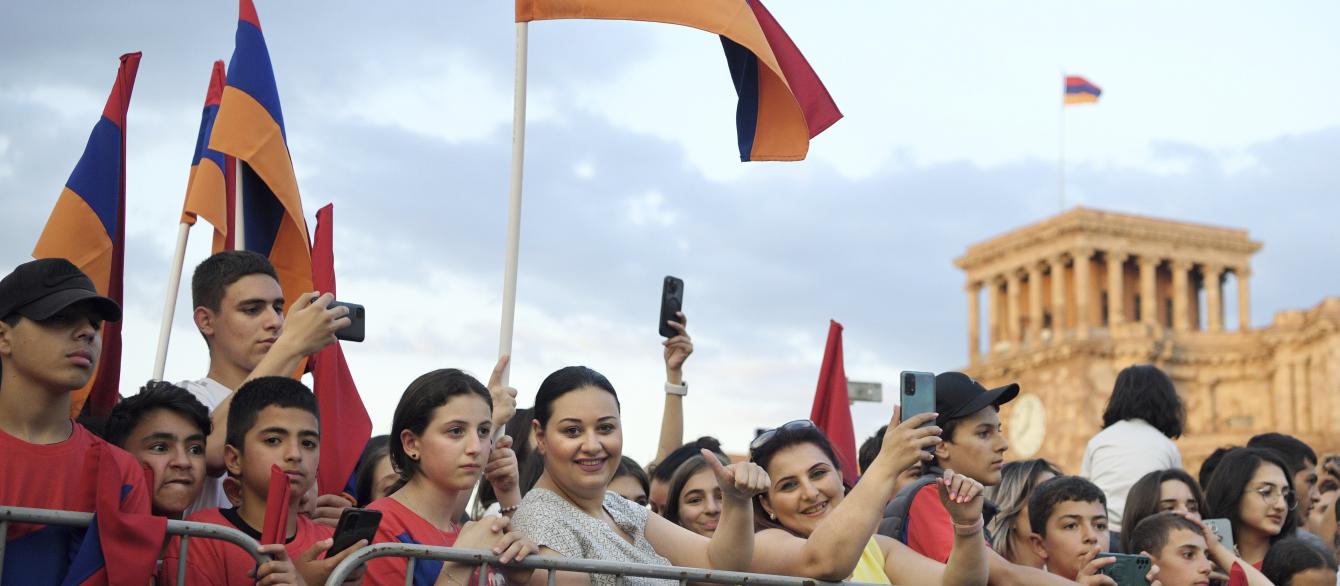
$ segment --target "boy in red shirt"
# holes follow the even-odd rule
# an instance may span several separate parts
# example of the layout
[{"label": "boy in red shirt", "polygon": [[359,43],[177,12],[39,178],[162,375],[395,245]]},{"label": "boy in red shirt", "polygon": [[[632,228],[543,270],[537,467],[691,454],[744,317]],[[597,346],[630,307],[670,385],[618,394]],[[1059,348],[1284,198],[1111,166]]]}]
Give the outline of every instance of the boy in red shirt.
[{"label": "boy in red shirt", "polygon": [[1149,557],[1159,568],[1158,578],[1163,586],[1198,586],[1209,582],[1213,565],[1228,569],[1230,578],[1227,586],[1267,586],[1272,582],[1261,572],[1238,557],[1234,551],[1226,546],[1200,521],[1170,511],[1145,517],[1132,530],[1131,548]]},{"label": "boy in red shirt", "polygon": [[[224,460],[228,473],[240,481],[241,505],[235,508],[201,510],[187,519],[234,527],[258,540],[264,527],[272,466],[277,466],[288,475],[291,485],[286,522],[284,550],[306,584],[323,584],[336,565],[366,542],[362,542],[329,559],[318,559],[332,544],[333,529],[298,514],[298,502],[315,481],[320,452],[319,417],[315,396],[301,382],[285,377],[260,377],[247,382],[233,395],[228,415]],[[213,540],[192,540],[187,558],[187,584],[251,586],[256,563],[245,552],[233,545]],[[175,580],[179,544],[175,539],[163,564],[169,582]]]},{"label": "boy in red shirt", "polygon": [[[98,295],[91,279],[66,259],[43,259],[24,263],[0,281],[0,463],[0,505],[91,512],[93,504],[86,496],[99,471],[85,469],[85,455],[96,446],[112,461],[99,464],[116,466],[122,483],[121,512],[148,514],[150,507],[142,469],[134,458],[100,439],[70,419],[71,392],[83,387],[96,371],[101,348],[102,322],[120,320],[122,310],[112,300]],[[2,584],[52,584],[62,582],[85,530],[64,527],[12,524],[4,537],[6,542]]]}]

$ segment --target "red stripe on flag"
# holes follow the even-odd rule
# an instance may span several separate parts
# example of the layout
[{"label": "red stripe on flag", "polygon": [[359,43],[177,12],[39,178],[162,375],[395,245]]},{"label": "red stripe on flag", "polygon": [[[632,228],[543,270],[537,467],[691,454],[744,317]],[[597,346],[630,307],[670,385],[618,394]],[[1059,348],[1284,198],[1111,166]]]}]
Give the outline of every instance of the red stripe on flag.
[{"label": "red stripe on flag", "polygon": [[837,322],[830,320],[830,328],[810,418],[829,439],[839,460],[844,482],[849,486],[854,485],[858,477],[855,439],[848,396],[841,337],[843,326]]}]

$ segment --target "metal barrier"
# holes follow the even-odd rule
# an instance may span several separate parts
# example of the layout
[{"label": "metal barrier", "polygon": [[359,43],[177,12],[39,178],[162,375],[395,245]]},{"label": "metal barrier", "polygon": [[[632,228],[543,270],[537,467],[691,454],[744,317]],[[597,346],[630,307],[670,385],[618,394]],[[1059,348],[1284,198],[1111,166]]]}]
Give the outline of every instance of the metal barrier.
[{"label": "metal barrier", "polygon": [[395,543],[379,543],[357,550],[336,567],[327,581],[326,586],[337,586],[343,583],[357,568],[371,559],[394,556],[407,558],[406,585],[412,586],[416,559],[430,559],[481,566],[477,586],[487,586],[487,572],[483,571],[484,566],[548,570],[548,586],[556,586],[556,570],[620,576],[630,576],[674,580],[684,586],[689,582],[767,586],[874,586],[851,582],[836,583],[797,577],[711,570],[706,569],[627,563],[549,556],[532,555],[521,561],[501,565],[492,551]]},{"label": "metal barrier", "polygon": [[[269,561],[269,557],[258,552],[259,543],[237,529],[207,523],[169,520],[167,524],[167,535],[182,536],[177,571],[177,585],[185,585],[186,565],[190,537],[225,541],[241,547],[259,564]],[[0,506],[0,573],[3,573],[6,538],[10,523],[52,525],[85,528],[92,522],[93,514],[89,513],[18,507]]]}]

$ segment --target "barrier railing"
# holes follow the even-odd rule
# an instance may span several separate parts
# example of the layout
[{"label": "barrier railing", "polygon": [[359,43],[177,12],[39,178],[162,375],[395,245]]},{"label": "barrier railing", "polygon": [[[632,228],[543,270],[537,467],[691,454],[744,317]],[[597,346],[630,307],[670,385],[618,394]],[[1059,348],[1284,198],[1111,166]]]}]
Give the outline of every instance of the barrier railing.
[{"label": "barrier railing", "polygon": [[487,586],[487,572],[481,570],[486,566],[549,570],[547,586],[556,586],[556,570],[595,574],[676,580],[683,586],[690,582],[768,586],[869,586],[854,582],[837,583],[796,577],[671,566],[664,566],[533,555],[524,560],[503,565],[498,563],[498,557],[489,551],[395,543],[379,543],[361,549],[352,554],[336,567],[327,581],[326,586],[339,586],[360,566],[370,560],[382,557],[407,557],[406,586],[412,586],[416,560],[429,559],[480,566],[478,586]]},{"label": "barrier railing", "polygon": [[[258,552],[259,543],[237,529],[206,523],[170,520],[167,524],[167,535],[181,536],[177,574],[177,586],[184,585],[189,542],[192,537],[225,541],[241,547],[259,564],[269,561],[269,557]],[[3,574],[6,538],[10,523],[51,525],[84,528],[89,526],[93,518],[93,513],[87,513],[20,507],[0,506],[0,574]]]}]

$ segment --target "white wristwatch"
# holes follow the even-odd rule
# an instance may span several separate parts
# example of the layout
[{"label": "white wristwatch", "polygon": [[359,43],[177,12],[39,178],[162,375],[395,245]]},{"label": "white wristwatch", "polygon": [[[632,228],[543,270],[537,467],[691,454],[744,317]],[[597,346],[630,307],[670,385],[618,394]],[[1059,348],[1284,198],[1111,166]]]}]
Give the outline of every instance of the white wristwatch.
[{"label": "white wristwatch", "polygon": [[667,382],[664,387],[665,392],[668,394],[680,396],[686,396],[688,391],[687,383],[685,382],[677,385]]}]

